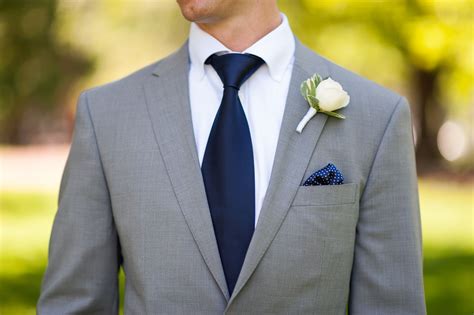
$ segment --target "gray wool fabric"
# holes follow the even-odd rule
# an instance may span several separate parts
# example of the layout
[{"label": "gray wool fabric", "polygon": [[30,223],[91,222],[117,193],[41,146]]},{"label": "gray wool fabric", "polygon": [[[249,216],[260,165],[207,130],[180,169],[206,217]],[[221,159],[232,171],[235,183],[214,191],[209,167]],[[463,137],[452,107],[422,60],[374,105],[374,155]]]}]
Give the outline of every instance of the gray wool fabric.
[{"label": "gray wool fabric", "polygon": [[[406,99],[325,59],[305,46],[295,36],[295,61],[270,181],[256,228],[234,291],[229,297],[214,234],[193,134],[188,86],[189,59],[187,41],[171,55],[120,80],[83,92],[79,98],[73,140],[61,183],[58,205],[49,245],[48,261],[37,306],[37,314],[118,314],[118,270],[122,266],[126,276],[124,314],[345,314],[347,308],[350,314],[426,314],[422,274],[422,239],[410,110]],[[300,84],[315,73],[337,80],[351,97],[350,105],[339,111],[347,117],[344,121],[319,113],[297,134],[296,127],[309,108],[299,90]],[[329,163],[335,164],[345,178],[345,184],[329,186],[302,186],[305,179]]]}]

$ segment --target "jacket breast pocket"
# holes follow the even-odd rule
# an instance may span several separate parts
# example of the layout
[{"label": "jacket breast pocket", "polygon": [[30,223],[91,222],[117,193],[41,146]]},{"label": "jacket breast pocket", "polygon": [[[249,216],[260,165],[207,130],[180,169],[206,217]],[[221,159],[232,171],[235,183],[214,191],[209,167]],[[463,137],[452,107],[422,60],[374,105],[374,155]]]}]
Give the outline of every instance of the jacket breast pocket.
[{"label": "jacket breast pocket", "polygon": [[320,238],[342,241],[346,245],[352,244],[354,239],[359,207],[358,199],[358,184],[354,183],[346,183],[348,184],[336,185],[306,186],[299,186],[288,213],[286,223],[294,229],[295,233],[306,235],[311,235],[313,240]]},{"label": "jacket breast pocket", "polygon": [[336,185],[305,186],[299,186],[291,206],[326,206],[337,205],[352,204],[356,202],[357,189],[358,185],[355,183],[346,183],[348,184]]}]

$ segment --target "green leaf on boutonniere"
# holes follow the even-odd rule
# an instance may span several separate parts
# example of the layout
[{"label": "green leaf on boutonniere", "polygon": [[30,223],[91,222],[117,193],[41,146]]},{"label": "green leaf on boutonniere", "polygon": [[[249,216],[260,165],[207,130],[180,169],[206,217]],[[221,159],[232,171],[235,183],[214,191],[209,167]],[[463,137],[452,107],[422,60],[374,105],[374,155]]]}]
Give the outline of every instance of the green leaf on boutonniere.
[{"label": "green leaf on boutonniere", "polygon": [[312,77],[302,82],[300,89],[301,93],[308,102],[311,102],[308,96],[312,96],[316,95],[316,88],[317,86],[322,80],[321,76],[315,73]]},{"label": "green leaf on boutonniere", "polygon": [[312,107],[318,111],[320,111],[319,102],[319,101],[315,96],[311,95],[307,95],[307,100],[311,107]]},{"label": "green leaf on boutonniere", "polygon": [[341,119],[345,119],[345,116],[341,114],[335,112],[323,111],[319,111],[330,116]]},{"label": "green leaf on boutonniere", "polygon": [[316,86],[323,80],[322,77],[318,74],[314,74],[311,78],[315,83]]}]

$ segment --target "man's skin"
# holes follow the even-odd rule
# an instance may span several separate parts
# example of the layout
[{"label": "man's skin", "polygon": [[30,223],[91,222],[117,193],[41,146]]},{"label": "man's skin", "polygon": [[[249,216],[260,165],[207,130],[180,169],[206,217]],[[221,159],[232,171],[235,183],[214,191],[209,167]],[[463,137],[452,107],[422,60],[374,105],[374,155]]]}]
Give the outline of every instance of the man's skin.
[{"label": "man's skin", "polygon": [[277,27],[281,22],[277,5],[276,0],[227,0],[176,0],[184,17],[188,20],[196,23],[202,29],[214,37],[227,47],[233,51],[241,52],[249,47],[254,43]]}]

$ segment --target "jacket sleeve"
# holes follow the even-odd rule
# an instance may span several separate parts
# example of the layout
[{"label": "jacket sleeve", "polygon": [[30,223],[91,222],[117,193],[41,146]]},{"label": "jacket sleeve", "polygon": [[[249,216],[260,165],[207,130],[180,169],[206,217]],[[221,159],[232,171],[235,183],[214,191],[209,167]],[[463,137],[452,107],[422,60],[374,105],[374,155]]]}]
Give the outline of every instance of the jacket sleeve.
[{"label": "jacket sleeve", "polygon": [[415,158],[411,122],[410,108],[406,99],[402,97],[398,102],[387,125],[369,173],[364,191],[361,196],[359,218],[357,225],[355,249],[351,280],[349,302],[349,314],[426,314],[423,283],[422,258],[422,240]]},{"label": "jacket sleeve", "polygon": [[87,96],[84,92],[79,98],[72,143],[61,181],[57,210],[54,220],[48,249],[48,264],[41,285],[41,291],[37,305],[37,314],[118,314],[118,273],[121,261],[119,242],[112,215],[110,199],[93,125],[87,102]]}]

